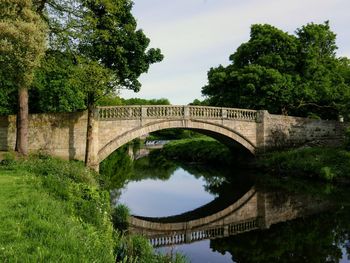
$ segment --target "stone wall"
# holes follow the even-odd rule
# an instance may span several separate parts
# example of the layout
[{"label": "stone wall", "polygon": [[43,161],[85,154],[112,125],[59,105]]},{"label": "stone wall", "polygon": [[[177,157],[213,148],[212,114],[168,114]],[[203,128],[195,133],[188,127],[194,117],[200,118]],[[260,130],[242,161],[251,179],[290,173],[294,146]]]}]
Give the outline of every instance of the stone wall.
[{"label": "stone wall", "polygon": [[338,145],[342,143],[344,138],[345,129],[348,124],[336,121],[318,120],[307,118],[294,117],[290,116],[274,115],[265,112],[263,117],[264,121],[263,137],[265,149],[271,149],[293,147],[306,144],[319,145]]},{"label": "stone wall", "polygon": [[[29,152],[41,151],[60,157],[67,159],[78,159],[83,160],[85,153],[85,141],[86,135],[87,115],[83,112],[79,112],[75,113],[40,114],[33,114],[29,116]],[[7,117],[0,117],[0,151],[10,151],[15,149],[16,135],[16,116],[9,116]]]}]

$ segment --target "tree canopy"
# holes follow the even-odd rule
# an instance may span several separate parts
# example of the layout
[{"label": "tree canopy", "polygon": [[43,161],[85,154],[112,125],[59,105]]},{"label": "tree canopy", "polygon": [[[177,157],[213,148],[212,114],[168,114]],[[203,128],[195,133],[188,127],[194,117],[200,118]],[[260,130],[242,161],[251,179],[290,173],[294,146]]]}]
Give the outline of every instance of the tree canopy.
[{"label": "tree canopy", "polygon": [[350,97],[349,66],[349,59],[336,57],[336,36],[330,29],[329,22],[322,24],[307,24],[296,30],[294,35],[282,31],[270,25],[264,24],[252,25],[248,42],[241,44],[233,54],[229,56],[231,63],[227,66],[219,66],[208,71],[208,84],[202,88],[203,95],[207,96],[207,102],[211,105],[258,109],[265,109],[272,113],[302,116],[308,116],[312,115],[328,119],[337,118],[339,114],[346,114],[348,107],[348,101]]},{"label": "tree canopy", "polygon": [[[0,17],[0,85],[4,90],[0,98],[7,101],[12,102],[17,100],[9,97],[18,94],[17,129],[16,149],[23,155],[27,155],[28,151],[28,90],[32,82],[34,71],[39,64],[41,58],[44,54],[46,47],[46,27],[42,20],[33,10],[32,0],[1,0],[0,7],[1,12]],[[12,106],[6,101],[3,105],[8,106]]]},{"label": "tree canopy", "polygon": [[[133,1],[127,0],[33,0],[34,8],[47,24],[49,29],[47,34],[48,48],[41,66],[35,71],[33,83],[30,92],[30,111],[35,112],[67,112],[86,109],[89,104],[93,104],[102,97],[108,94],[117,94],[119,89],[125,88],[136,91],[140,90],[141,85],[138,79],[141,74],[147,72],[150,65],[162,60],[163,56],[159,49],[149,48],[150,41],[141,29],[137,29],[137,23],[131,12]],[[13,91],[13,86],[9,85],[2,85],[4,91],[0,96],[0,114],[14,113],[16,107],[15,103],[9,103],[15,95]],[[87,72],[98,72],[100,80],[97,86],[93,82],[83,81],[80,74],[88,76]],[[93,101],[89,100],[93,97]]]}]

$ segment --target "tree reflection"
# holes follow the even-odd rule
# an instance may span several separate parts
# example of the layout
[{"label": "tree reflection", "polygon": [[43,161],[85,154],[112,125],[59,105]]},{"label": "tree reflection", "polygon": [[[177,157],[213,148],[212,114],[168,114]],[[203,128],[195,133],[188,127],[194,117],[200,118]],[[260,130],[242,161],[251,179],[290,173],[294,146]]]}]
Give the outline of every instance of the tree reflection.
[{"label": "tree reflection", "polygon": [[[342,257],[342,252],[341,247],[345,246],[349,239],[350,213],[349,208],[343,209],[335,211],[298,219],[274,225],[269,229],[250,232],[243,234],[219,239],[211,240],[210,247],[215,251],[222,253],[229,252],[235,262],[243,263],[292,262],[298,263],[303,262],[317,263],[322,262],[339,262]],[[347,247],[347,252],[349,256],[349,247]]]}]

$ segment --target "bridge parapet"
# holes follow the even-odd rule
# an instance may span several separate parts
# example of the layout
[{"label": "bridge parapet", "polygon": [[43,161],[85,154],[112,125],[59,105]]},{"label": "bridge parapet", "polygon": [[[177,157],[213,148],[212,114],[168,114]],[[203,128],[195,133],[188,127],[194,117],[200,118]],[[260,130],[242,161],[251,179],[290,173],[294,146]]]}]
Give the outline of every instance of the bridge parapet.
[{"label": "bridge parapet", "polygon": [[133,226],[133,233],[137,233],[146,236],[154,247],[161,247],[168,246],[176,244],[180,244],[189,243],[206,239],[212,239],[225,237],[255,230],[262,228],[264,228],[263,221],[261,217],[255,217],[244,220],[230,223],[226,224],[212,225],[202,227],[194,229],[185,229],[181,231],[159,231],[159,233],[154,234],[153,232],[147,233],[147,229],[138,228],[138,226]]},{"label": "bridge parapet", "polygon": [[190,118],[197,119],[215,119],[238,120],[256,122],[258,118],[258,111],[254,110],[230,108],[198,106],[184,106],[162,105],[150,105],[146,106],[120,106],[102,107],[98,107],[98,116],[100,121],[131,119],[144,119],[142,118],[153,119],[167,118],[176,119]]}]

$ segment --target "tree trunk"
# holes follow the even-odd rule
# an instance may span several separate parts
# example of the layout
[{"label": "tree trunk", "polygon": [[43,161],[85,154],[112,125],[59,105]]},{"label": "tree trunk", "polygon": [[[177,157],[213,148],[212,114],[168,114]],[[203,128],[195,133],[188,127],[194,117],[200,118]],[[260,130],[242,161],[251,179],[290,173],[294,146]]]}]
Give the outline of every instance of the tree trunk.
[{"label": "tree trunk", "polygon": [[85,159],[85,165],[88,166],[91,164],[92,160],[91,159],[92,155],[92,151],[93,133],[93,119],[94,109],[93,105],[89,105],[88,107],[88,111],[87,130],[86,144]]},{"label": "tree trunk", "polygon": [[28,154],[28,89],[26,88],[20,88],[18,91],[18,102],[17,123],[17,131],[16,150],[22,155],[27,156]]}]

